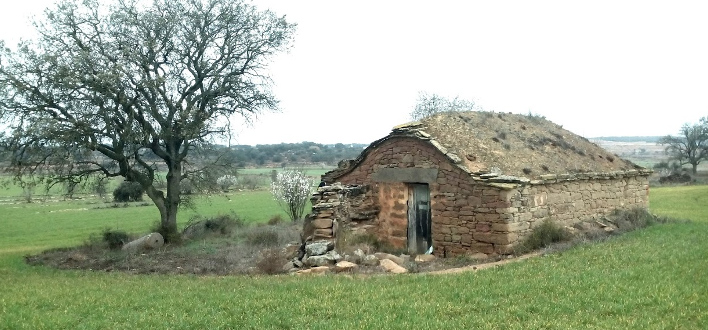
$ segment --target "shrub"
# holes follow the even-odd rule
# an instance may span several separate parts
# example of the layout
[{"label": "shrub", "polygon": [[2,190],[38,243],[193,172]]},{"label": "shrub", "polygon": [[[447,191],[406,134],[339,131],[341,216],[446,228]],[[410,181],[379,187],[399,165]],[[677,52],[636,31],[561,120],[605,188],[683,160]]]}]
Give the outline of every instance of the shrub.
[{"label": "shrub", "polygon": [[220,177],[216,180],[217,184],[222,191],[228,191],[231,187],[236,185],[238,181],[236,177],[237,176],[229,175],[224,175]]},{"label": "shrub", "polygon": [[267,223],[269,225],[278,225],[284,222],[284,221],[283,217],[279,214],[277,215],[275,215],[270,218]]},{"label": "shrub", "polygon": [[245,234],[246,243],[251,246],[274,246],[278,245],[279,241],[279,237],[278,233],[274,228],[270,227],[254,227]]},{"label": "shrub", "polygon": [[131,241],[130,236],[126,232],[122,231],[114,231],[107,228],[102,234],[104,243],[105,241],[108,245],[109,249],[114,250],[122,248],[123,245]]},{"label": "shrub", "polygon": [[668,222],[668,218],[658,217],[652,214],[645,208],[632,208],[634,209],[622,210],[616,209],[609,216],[621,232],[625,232],[650,226],[651,225],[659,223],[664,223]]},{"label": "shrub", "polygon": [[572,238],[569,232],[564,228],[550,220],[544,220],[538,227],[534,228],[531,234],[515,247],[515,254],[523,254],[546,247],[554,243],[568,241]]},{"label": "shrub", "polygon": [[260,273],[272,275],[275,274],[280,274],[285,272],[283,267],[288,261],[283,253],[280,249],[265,249],[261,254],[258,259],[256,263],[256,268]]},{"label": "shrub", "polygon": [[184,237],[188,239],[194,239],[209,235],[215,235],[228,236],[232,234],[236,229],[244,226],[243,221],[235,214],[222,214],[214,217],[205,219],[199,216],[195,216],[190,219],[182,232]]},{"label": "shrub", "polygon": [[144,191],[142,187],[139,183],[135,182],[123,181],[113,192],[114,201],[117,202],[142,201],[142,198]]},{"label": "shrub", "polygon": [[303,171],[295,170],[287,170],[278,173],[275,181],[272,182],[271,188],[271,192],[274,198],[292,221],[296,221],[302,218],[306,204],[312,194],[314,183]]},{"label": "shrub", "polygon": [[91,183],[91,191],[95,193],[102,199],[105,197],[107,190],[107,182],[108,182],[107,178],[103,177],[97,179]]}]

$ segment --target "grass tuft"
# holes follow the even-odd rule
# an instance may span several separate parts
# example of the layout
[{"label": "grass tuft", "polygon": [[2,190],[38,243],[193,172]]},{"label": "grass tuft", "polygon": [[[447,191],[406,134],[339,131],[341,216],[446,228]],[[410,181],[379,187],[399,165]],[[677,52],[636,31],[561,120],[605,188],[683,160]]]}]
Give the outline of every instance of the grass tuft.
[{"label": "grass tuft", "polygon": [[523,254],[549,246],[552,244],[571,240],[572,236],[566,229],[550,220],[544,220],[538,227],[534,228],[531,234],[515,247],[514,253],[518,255]]}]

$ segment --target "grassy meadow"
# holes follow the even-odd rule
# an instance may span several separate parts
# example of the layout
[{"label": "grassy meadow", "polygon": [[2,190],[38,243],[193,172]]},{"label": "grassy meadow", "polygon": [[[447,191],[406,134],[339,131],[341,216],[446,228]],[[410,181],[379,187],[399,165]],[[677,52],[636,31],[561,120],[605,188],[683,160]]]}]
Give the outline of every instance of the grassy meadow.
[{"label": "grassy meadow", "polygon": [[[222,329],[345,329],[470,328],[505,329],[708,329],[708,239],[708,186],[656,188],[651,189],[651,209],[655,213],[693,221],[657,225],[592,245],[582,245],[563,252],[477,272],[445,275],[347,276],[298,277],[292,276],[199,276],[135,275],[81,271],[64,271],[25,265],[23,255],[44,249],[81,243],[91,234],[108,227],[134,231],[147,230],[156,214],[153,206],[134,206],[123,208],[97,208],[88,201],[62,201],[43,203],[0,203],[0,325],[0,329],[194,329],[199,328]],[[235,212],[250,221],[263,222],[279,211],[265,190],[216,197],[198,202],[197,212],[201,214]],[[186,210],[179,215],[183,224],[195,212]]]}]

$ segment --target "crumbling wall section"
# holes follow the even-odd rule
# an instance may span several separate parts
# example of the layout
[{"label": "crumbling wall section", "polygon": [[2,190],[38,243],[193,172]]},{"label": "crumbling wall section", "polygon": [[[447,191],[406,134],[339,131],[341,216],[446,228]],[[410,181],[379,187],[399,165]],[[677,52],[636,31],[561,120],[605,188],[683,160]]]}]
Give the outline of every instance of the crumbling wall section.
[{"label": "crumbling wall section", "polygon": [[376,219],[380,209],[378,205],[376,196],[367,185],[344,185],[337,183],[332,185],[320,187],[311,197],[312,211],[306,218],[303,230],[303,235],[306,241],[335,241],[341,229],[359,232],[364,232],[376,226],[371,225]]}]

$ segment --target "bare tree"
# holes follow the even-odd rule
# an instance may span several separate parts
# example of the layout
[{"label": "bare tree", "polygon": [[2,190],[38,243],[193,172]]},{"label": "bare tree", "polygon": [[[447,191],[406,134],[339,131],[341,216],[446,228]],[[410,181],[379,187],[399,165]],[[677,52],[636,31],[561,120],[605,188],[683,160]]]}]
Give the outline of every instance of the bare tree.
[{"label": "bare tree", "polygon": [[451,99],[434,94],[429,94],[424,92],[420,92],[415,106],[410,115],[412,120],[419,120],[433,115],[439,113],[457,111],[473,111],[478,109],[473,101],[461,99],[458,97]]},{"label": "bare tree", "polygon": [[[270,80],[264,69],[273,55],[286,49],[292,38],[295,26],[270,11],[261,11],[239,0],[115,0],[109,3],[97,0],[64,0],[45,12],[45,19],[35,24],[40,36],[35,40],[21,43],[15,52],[2,46],[0,54],[0,122],[10,129],[3,142],[5,149],[11,151],[10,166],[18,178],[31,178],[47,183],[89,179],[96,176],[121,177],[139,183],[160,212],[162,233],[168,240],[177,233],[176,216],[180,202],[180,184],[182,180],[214,175],[212,171],[203,171],[195,156],[200,150],[210,150],[216,138],[229,135],[232,121],[250,121],[258,112],[277,109],[277,101],[269,90]],[[166,173],[164,191],[156,187],[158,167]],[[214,156],[208,164],[218,164],[219,158]]]},{"label": "bare tree", "polygon": [[671,160],[676,160],[680,165],[691,164],[694,176],[697,172],[697,166],[708,157],[708,118],[702,118],[700,123],[692,125],[686,124],[680,129],[679,136],[665,136],[658,141],[659,144],[666,145],[665,151],[669,156]]}]

